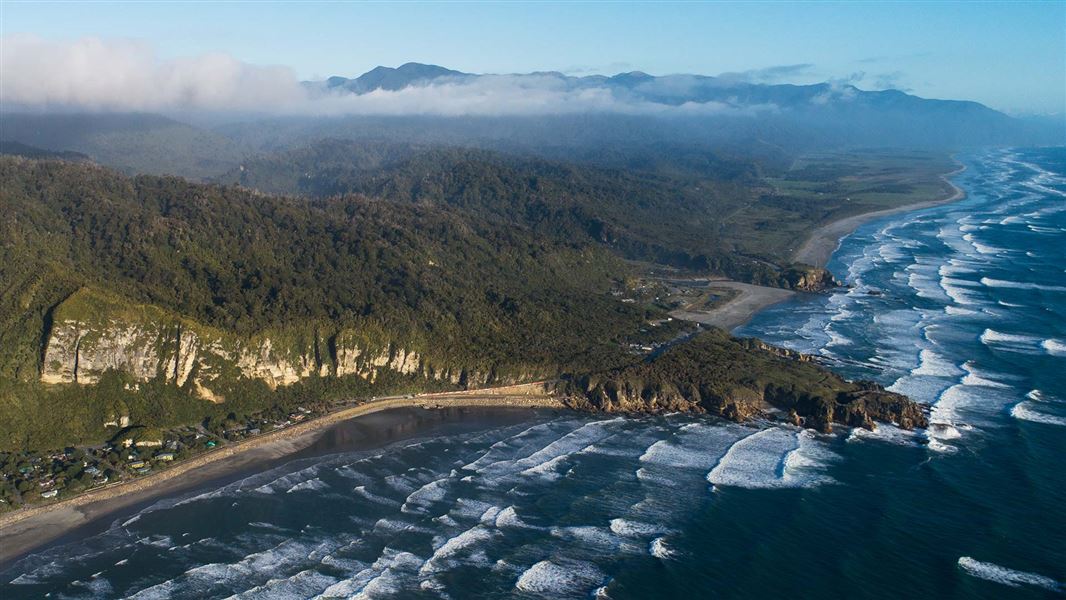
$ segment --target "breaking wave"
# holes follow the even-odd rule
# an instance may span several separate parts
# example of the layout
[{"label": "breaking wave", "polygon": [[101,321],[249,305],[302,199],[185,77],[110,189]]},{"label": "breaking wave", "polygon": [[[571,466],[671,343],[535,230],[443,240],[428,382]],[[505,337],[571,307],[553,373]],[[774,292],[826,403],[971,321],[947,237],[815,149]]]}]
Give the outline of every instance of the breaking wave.
[{"label": "breaking wave", "polygon": [[1023,585],[1034,586],[1054,591],[1063,591],[1061,584],[1052,578],[1037,574],[1014,570],[993,563],[983,562],[965,556],[958,559],[957,564],[963,571],[972,576],[1011,587],[1019,587]]}]

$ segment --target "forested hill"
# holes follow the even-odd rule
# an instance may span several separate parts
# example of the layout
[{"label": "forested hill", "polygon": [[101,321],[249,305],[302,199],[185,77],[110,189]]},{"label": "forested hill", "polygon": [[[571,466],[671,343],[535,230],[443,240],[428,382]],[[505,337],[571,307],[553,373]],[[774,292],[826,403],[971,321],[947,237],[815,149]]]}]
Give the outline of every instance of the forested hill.
[{"label": "forested hill", "polygon": [[726,218],[759,201],[760,184],[752,162],[716,162],[715,178],[695,169],[667,175],[654,170],[623,170],[513,156],[471,149],[372,144],[329,139],[290,152],[250,159],[221,180],[266,192],[301,194],[319,199],[356,193],[401,203],[452,207],[482,220],[516,226],[553,240],[605,246],[624,258],[657,262],[763,284],[788,286],[788,257],[770,252],[741,251],[759,232],[737,227]]},{"label": "forested hill", "polygon": [[27,158],[42,159],[51,159],[64,160],[74,162],[88,162],[91,160],[89,156],[78,152],[70,151],[56,151],[39,148],[21,143],[16,141],[4,140],[0,140],[0,155],[6,155],[19,156]]},{"label": "forested hill", "polygon": [[607,295],[612,277],[622,272],[616,259],[602,249],[551,242],[441,206],[401,205],[352,195],[325,201],[266,196],[237,188],[192,184],[178,178],[147,176],[128,178],[97,166],[0,157],[3,222],[0,226],[0,280],[4,281],[0,330],[0,375],[35,377],[48,310],[83,285],[104,289],[131,302],[153,305],[205,325],[240,334],[319,323],[337,325],[374,323],[401,338],[417,336],[448,357],[490,364],[521,358],[532,364],[556,365],[593,359],[590,349],[635,329],[645,315]]},{"label": "forested hill", "polygon": [[[632,348],[675,340],[687,326],[664,319],[660,309],[613,296],[630,268],[602,245],[538,234],[535,219],[518,228],[509,222],[518,216],[464,209],[461,202],[388,201],[350,194],[322,199],[268,195],[234,186],[193,184],[174,177],[127,177],[92,164],[1,156],[0,241],[0,449],[54,448],[75,442],[96,443],[110,435],[105,424],[126,419],[138,426],[169,427],[235,415],[290,411],[299,406],[411,390],[474,387],[590,373],[640,373]],[[730,353],[736,372],[765,369],[761,354]],[[797,377],[796,388],[777,400],[788,403],[814,388]],[[709,366],[732,345],[701,355]],[[641,410],[666,410],[675,397],[665,398]],[[663,378],[662,390],[680,384]],[[692,410],[713,409],[694,401]]]}]

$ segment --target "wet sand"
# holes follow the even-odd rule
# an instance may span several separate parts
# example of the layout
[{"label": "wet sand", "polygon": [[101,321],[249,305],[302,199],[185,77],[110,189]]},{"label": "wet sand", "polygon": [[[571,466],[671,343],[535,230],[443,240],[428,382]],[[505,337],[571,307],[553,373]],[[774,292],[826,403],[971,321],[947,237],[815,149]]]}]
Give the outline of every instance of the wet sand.
[{"label": "wet sand", "polygon": [[832,255],[839,246],[842,239],[853,232],[863,224],[886,216],[913,211],[958,201],[965,197],[965,193],[948,179],[966,169],[962,166],[958,170],[940,176],[951,188],[954,192],[942,198],[899,206],[894,208],[865,213],[833,221],[816,229],[807,240],[793,255],[793,261],[819,267],[825,267]]},{"label": "wet sand", "polygon": [[91,491],[53,504],[23,509],[0,516],[0,568],[5,568],[18,559],[32,552],[103,531],[117,518],[133,514],[162,499],[215,488],[294,460],[344,451],[370,449],[408,438],[448,429],[491,426],[499,421],[528,419],[538,411],[565,409],[559,401],[549,396],[532,393],[517,395],[496,394],[489,391],[473,391],[457,394],[386,398],[339,411],[286,429],[222,447],[148,476]]}]

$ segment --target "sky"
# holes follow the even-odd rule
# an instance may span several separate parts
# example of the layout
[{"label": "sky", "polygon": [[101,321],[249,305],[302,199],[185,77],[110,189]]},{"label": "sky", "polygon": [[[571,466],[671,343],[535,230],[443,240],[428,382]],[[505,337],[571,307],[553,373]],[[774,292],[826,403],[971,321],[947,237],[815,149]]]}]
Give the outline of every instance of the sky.
[{"label": "sky", "polygon": [[[73,63],[89,71],[72,77],[80,86],[93,86],[92,79],[116,63],[149,62],[185,66],[196,61],[195,73],[238,72],[257,81],[292,76],[299,79],[321,79],[331,75],[355,76],[378,65],[396,66],[409,61],[432,63],[468,72],[506,73],[560,71],[576,75],[640,70],[653,74],[694,73],[710,75],[741,73],[750,80],[772,83],[849,82],[863,89],[898,88],[924,97],[974,100],[1013,114],[1066,113],[1066,2],[933,2],[569,3],[547,2],[504,3],[198,2],[20,2],[0,1],[4,70],[13,75],[20,68],[38,78],[41,73],[68,73],[48,62],[56,56],[48,45],[84,43],[88,37],[105,45],[108,51],[91,55],[107,64],[92,68],[64,53],[66,69]],[[11,86],[28,84],[0,71],[0,82]],[[245,63],[266,69],[243,70]]]}]

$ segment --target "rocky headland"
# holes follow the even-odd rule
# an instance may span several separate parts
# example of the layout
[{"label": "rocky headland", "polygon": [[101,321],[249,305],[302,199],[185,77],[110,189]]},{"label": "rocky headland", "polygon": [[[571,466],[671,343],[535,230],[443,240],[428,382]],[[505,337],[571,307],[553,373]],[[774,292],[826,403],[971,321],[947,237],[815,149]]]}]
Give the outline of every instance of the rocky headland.
[{"label": "rocky headland", "polygon": [[766,344],[756,339],[735,338],[720,330],[712,330],[674,347],[651,360],[620,369],[565,378],[558,388],[568,404],[576,408],[609,412],[641,413],[688,412],[710,414],[737,421],[759,418],[782,418],[795,424],[829,433],[835,424],[873,429],[878,422],[893,423],[904,429],[927,426],[927,418],[923,406],[901,395],[886,390],[876,383],[863,381],[850,382],[815,363],[806,355]]}]

